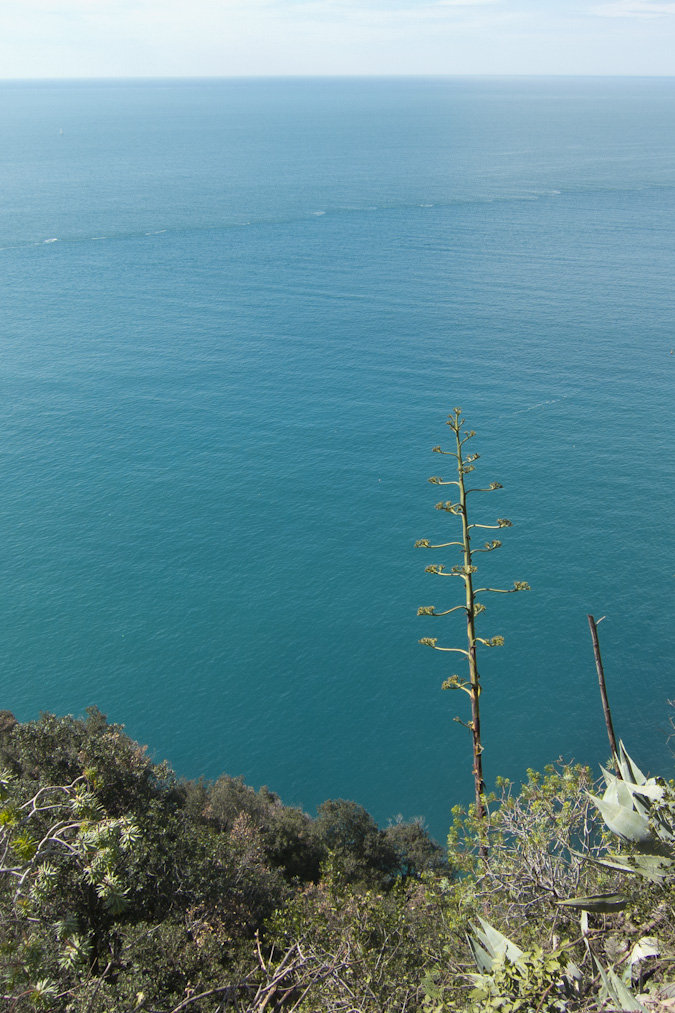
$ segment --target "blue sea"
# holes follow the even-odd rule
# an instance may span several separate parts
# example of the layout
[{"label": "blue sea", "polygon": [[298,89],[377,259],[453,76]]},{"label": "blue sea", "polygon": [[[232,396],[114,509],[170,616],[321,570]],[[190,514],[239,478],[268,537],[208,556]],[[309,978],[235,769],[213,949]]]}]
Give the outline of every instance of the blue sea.
[{"label": "blue sea", "polygon": [[1,487],[0,704],[25,721],[44,711],[79,714],[94,704],[183,776],[240,775],[311,811],[326,797],[355,799],[379,820],[422,815],[442,839],[452,804],[472,797],[470,736],[453,718],[468,719],[465,696],[440,690],[462,661],[417,645],[422,636],[463,647],[462,614],[436,620],[415,616],[420,604],[446,608],[458,602],[458,585],[424,572],[429,563],[457,563],[453,552],[414,549],[415,539],[453,540],[457,521],[433,508],[440,495],[428,476],[452,477],[450,463],[430,450],[449,443],[448,412],[461,405],[474,437],[479,485],[500,481],[504,489],[473,498],[474,521],[510,518],[500,551],[478,557],[480,583],[505,587],[528,580],[529,594],[492,596],[479,633],[505,636],[505,647],[481,652],[486,777],[520,777],[561,755],[597,765],[608,753],[586,615],[607,616],[599,629],[615,725],[638,762],[655,772],[672,773],[669,727],[673,651],[673,377],[675,358],[675,79],[489,79],[431,78],[38,82],[0,84]]}]

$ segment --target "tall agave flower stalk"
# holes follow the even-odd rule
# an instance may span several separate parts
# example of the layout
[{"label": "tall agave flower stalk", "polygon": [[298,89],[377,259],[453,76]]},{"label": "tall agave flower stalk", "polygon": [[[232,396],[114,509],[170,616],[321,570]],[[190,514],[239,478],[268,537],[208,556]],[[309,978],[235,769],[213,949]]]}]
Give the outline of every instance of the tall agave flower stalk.
[{"label": "tall agave flower stalk", "polygon": [[417,541],[416,547],[437,549],[456,547],[462,552],[463,561],[447,570],[444,565],[435,564],[426,567],[426,572],[443,577],[447,576],[462,580],[464,587],[464,602],[443,611],[437,611],[435,606],[420,607],[417,614],[435,617],[446,616],[461,610],[466,615],[467,648],[438,646],[437,638],[424,637],[418,642],[439,651],[460,654],[466,658],[468,669],[468,679],[453,673],[443,684],[443,688],[463,690],[470,698],[471,718],[467,723],[456,716],[455,720],[471,731],[473,750],[473,770],[477,818],[482,819],[486,817],[485,788],[482,759],[483,749],[480,722],[480,702],[481,686],[477,660],[477,646],[494,647],[504,644],[504,638],[498,635],[489,638],[477,637],[475,623],[477,618],[486,608],[477,596],[487,593],[508,594],[531,589],[526,582],[515,582],[512,588],[474,587],[474,578],[478,568],[473,561],[478,553],[492,552],[501,546],[501,542],[496,539],[485,542],[481,548],[471,549],[471,532],[475,529],[495,530],[510,527],[511,521],[499,517],[494,525],[469,522],[468,497],[475,492],[490,492],[503,487],[497,481],[484,488],[466,488],[465,477],[475,470],[478,454],[465,454],[464,446],[475,436],[475,432],[463,429],[465,421],[461,414],[461,408],[455,408],[446,422],[454,434],[456,450],[446,451],[439,446],[433,448],[433,452],[454,457],[457,465],[457,480],[445,480],[435,475],[428,479],[433,485],[457,487],[458,500],[438,502],[436,508],[458,517],[461,523],[461,540],[432,545],[427,538]]}]

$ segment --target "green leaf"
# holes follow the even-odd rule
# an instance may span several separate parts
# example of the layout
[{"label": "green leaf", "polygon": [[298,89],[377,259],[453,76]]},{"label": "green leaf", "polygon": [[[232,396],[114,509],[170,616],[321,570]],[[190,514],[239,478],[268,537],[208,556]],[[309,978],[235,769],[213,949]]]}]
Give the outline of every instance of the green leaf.
[{"label": "green leaf", "polygon": [[556,902],[561,906],[565,906],[579,908],[585,911],[600,913],[608,913],[621,910],[628,904],[628,898],[621,894],[601,894],[574,898]]},{"label": "green leaf", "polygon": [[[601,768],[605,780],[609,789],[614,786],[617,798],[611,799],[627,805],[630,800],[635,801],[635,796],[641,796],[653,802],[662,800],[666,790],[653,777],[640,784],[636,784],[629,781],[617,778],[613,773]],[[607,791],[604,796],[607,797]]]},{"label": "green leaf", "polygon": [[514,963],[521,959],[523,955],[523,951],[518,948],[515,944],[483,919],[479,918],[482,929],[482,931],[474,927],[477,937],[491,956],[495,957],[499,954],[503,954],[509,960]]},{"label": "green leaf", "polygon": [[476,965],[481,973],[488,973],[492,970],[494,958],[494,954],[490,955],[482,945],[475,939],[471,935],[467,935],[467,939],[473,955]]},{"label": "green leaf", "polygon": [[639,1011],[639,1013],[649,1013],[647,1007],[641,1003],[632,991],[626,986],[611,968],[608,975],[617,995],[618,1008],[622,1011]]},{"label": "green leaf", "polygon": [[639,1011],[639,1013],[648,1013],[646,1007],[638,1000],[634,994],[621,980],[611,968],[606,973],[602,968],[600,964],[596,961],[602,977],[604,988],[607,998],[614,1003],[617,1011]]},{"label": "green leaf", "polygon": [[663,801],[665,793],[664,785],[659,784],[655,778],[651,778],[642,784],[632,784],[629,782],[625,782],[626,786],[633,796],[641,796],[653,802]]},{"label": "green leaf", "polygon": [[629,756],[622,741],[619,741],[619,763],[624,780],[637,784],[644,784],[646,781],[646,777]]},{"label": "green leaf", "polygon": [[435,982],[430,972],[427,972],[421,981],[421,985],[425,993],[425,995],[432,999],[442,999],[442,990]]},{"label": "green leaf", "polygon": [[612,773],[601,767],[602,772],[607,786],[602,798],[607,802],[619,805],[628,809],[634,809],[642,815],[648,815],[648,806],[642,801],[637,801],[634,796],[631,790],[631,785],[622,779],[617,777]]},{"label": "green leaf", "polygon": [[626,861],[630,864],[631,870],[658,884],[663,884],[673,877],[675,870],[675,864],[672,859],[658,855],[635,855],[628,857]]},{"label": "green leaf", "polygon": [[675,873],[675,863],[671,858],[657,854],[646,854],[622,855],[610,854],[602,858],[570,849],[571,853],[581,859],[606,868],[625,873],[641,875],[655,883],[662,884],[672,878]]},{"label": "green leaf", "polygon": [[608,800],[598,798],[589,793],[591,799],[597,807],[603,819],[610,830],[624,839],[637,844],[650,842],[654,840],[647,817],[634,810]]}]

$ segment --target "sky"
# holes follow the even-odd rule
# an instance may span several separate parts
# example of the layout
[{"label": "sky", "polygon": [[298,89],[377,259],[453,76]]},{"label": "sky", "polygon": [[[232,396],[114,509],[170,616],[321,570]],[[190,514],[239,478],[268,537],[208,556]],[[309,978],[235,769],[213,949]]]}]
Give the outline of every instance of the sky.
[{"label": "sky", "polygon": [[332,75],[491,75],[518,74],[675,75],[675,0],[0,0],[0,78],[162,77]]}]

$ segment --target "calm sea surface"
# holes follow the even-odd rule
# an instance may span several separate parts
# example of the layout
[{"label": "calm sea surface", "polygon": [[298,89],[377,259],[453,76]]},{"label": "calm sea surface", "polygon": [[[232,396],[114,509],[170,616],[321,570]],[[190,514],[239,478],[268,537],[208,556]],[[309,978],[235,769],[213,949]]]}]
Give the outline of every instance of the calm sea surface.
[{"label": "calm sea surface", "polygon": [[480,633],[505,635],[506,646],[483,654],[485,759],[488,776],[520,776],[562,754],[596,764],[608,754],[585,613],[608,616],[600,631],[615,721],[631,752],[647,767],[670,773],[667,698],[674,696],[672,389],[675,353],[675,79],[402,79],[0,84],[1,560],[0,706],[27,720],[44,710],[78,714],[94,703],[184,776],[239,774],[310,810],[327,797],[354,798],[380,819],[424,814],[438,837],[447,829],[451,804],[471,797],[470,740],[452,716],[468,717],[463,695],[440,692],[443,679],[462,668],[416,643],[424,635],[462,647],[462,619],[417,619],[417,605],[451,606],[459,587],[423,571],[432,562],[456,563],[454,555],[413,549],[415,539],[453,540],[454,520],[432,509],[440,493],[425,481],[445,465],[430,449],[450,436],[443,420],[459,404],[476,432],[480,485],[499,479],[505,489],[474,500],[475,521],[511,518],[500,552],[479,558],[481,583],[530,581],[531,593],[492,599]]}]

